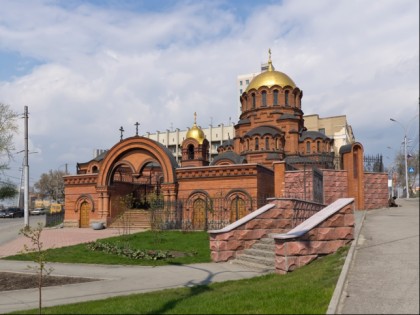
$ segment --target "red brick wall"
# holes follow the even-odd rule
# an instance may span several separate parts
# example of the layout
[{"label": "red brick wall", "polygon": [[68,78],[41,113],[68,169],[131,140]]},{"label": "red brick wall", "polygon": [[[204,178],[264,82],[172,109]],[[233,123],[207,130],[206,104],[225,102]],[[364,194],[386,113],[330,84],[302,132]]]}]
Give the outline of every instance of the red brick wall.
[{"label": "red brick wall", "polygon": [[312,200],[313,194],[313,188],[312,190],[313,182],[313,177],[312,170],[308,170],[304,171],[289,171],[285,173],[285,182],[284,197],[289,198],[296,198],[306,200]]},{"label": "red brick wall", "polygon": [[364,185],[365,199],[365,210],[371,209],[375,209],[382,208],[387,206],[389,196],[388,195],[388,175],[385,173],[365,173],[365,181]]},{"label": "red brick wall", "polygon": [[354,225],[353,202],[343,208],[333,215],[300,237],[289,239],[283,239],[275,238],[275,249],[276,259],[275,263],[276,269],[276,273],[284,274],[309,263],[319,257],[336,252],[339,248],[346,245],[354,239]]},{"label": "red brick wall", "polygon": [[93,210],[90,214],[90,222],[99,220],[99,206],[98,202],[99,196],[96,192],[95,183],[91,184],[83,184],[67,186],[65,188],[65,207],[66,211],[65,212],[64,225],[71,227],[80,227],[80,209],[77,209],[77,202],[81,196],[86,196],[93,201]]},{"label": "red brick wall", "polygon": [[348,186],[347,175],[348,177],[347,171],[333,170],[323,170],[324,199],[324,203],[328,205],[340,198],[348,198]]}]

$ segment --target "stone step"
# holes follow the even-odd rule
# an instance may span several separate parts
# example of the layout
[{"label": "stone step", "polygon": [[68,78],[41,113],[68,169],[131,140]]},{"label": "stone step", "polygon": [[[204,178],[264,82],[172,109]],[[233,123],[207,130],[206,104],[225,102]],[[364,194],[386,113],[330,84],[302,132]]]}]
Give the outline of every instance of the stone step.
[{"label": "stone step", "polygon": [[269,237],[264,237],[266,238],[262,238],[255,244],[270,244],[274,245],[275,244],[274,239],[275,238]]},{"label": "stone step", "polygon": [[240,261],[245,261],[253,263],[260,264],[266,266],[274,267],[275,265],[275,259],[273,254],[273,257],[259,257],[251,255],[244,254],[240,254],[242,255],[237,256],[235,260]]},{"label": "stone step", "polygon": [[116,218],[110,225],[110,227],[115,228],[121,228],[128,227],[133,228],[150,229],[151,225],[150,218],[150,213],[145,211],[132,210],[128,210],[121,216]]},{"label": "stone step", "polygon": [[270,258],[274,260],[275,257],[274,248],[269,249],[269,250],[264,249],[260,249],[253,247],[249,249],[245,249],[243,253],[245,255],[253,256],[257,258],[263,257],[266,258]]},{"label": "stone step", "polygon": [[261,250],[270,251],[274,252],[275,248],[275,245],[273,244],[256,243],[255,243],[252,247],[253,249],[257,249]]},{"label": "stone step", "polygon": [[275,271],[275,267],[274,266],[270,266],[244,260],[239,260],[235,259],[230,261],[231,264],[235,264],[237,265],[244,266],[251,269],[255,269],[267,272],[267,273],[271,273]]}]

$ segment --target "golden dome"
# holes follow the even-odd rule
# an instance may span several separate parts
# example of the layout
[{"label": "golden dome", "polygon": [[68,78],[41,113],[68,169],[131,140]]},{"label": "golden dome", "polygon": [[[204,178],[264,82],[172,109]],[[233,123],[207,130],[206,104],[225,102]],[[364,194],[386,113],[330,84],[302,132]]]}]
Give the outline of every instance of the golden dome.
[{"label": "golden dome", "polygon": [[272,65],[271,56],[271,50],[269,50],[268,70],[254,77],[248,86],[245,92],[247,92],[252,89],[257,89],[262,86],[273,87],[271,86],[278,85],[282,87],[289,86],[295,89],[296,85],[290,77],[284,73],[274,70]]},{"label": "golden dome", "polygon": [[194,123],[192,127],[189,130],[186,135],[186,139],[191,138],[192,138],[198,141],[199,144],[203,144],[204,138],[205,140],[205,135],[201,128],[197,126],[196,121],[196,113],[194,113]]}]

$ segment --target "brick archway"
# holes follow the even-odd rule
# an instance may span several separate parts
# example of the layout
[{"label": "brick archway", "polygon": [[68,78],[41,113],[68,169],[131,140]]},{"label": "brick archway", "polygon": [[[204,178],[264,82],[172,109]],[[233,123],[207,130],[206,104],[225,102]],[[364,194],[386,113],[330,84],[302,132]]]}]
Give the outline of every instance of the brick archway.
[{"label": "brick archway", "polygon": [[162,145],[148,138],[136,136],[121,141],[109,150],[102,163],[102,167],[98,175],[96,190],[100,194],[99,205],[99,213],[101,218],[109,218],[114,216],[117,212],[112,210],[112,204],[116,202],[116,196],[118,196],[118,188],[113,186],[113,174],[118,165],[127,165],[131,171],[133,175],[138,175],[144,166],[152,161],[154,161],[159,164],[163,174],[162,187],[162,193],[165,201],[175,201],[177,194],[177,182],[175,170],[178,166],[176,161],[172,154]]}]

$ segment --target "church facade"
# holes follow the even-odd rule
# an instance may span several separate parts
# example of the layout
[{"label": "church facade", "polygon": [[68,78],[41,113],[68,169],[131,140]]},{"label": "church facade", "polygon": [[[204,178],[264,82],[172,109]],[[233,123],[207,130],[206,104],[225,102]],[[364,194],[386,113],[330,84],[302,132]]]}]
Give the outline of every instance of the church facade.
[{"label": "church facade", "polygon": [[[363,169],[363,146],[357,142],[340,148],[341,159],[339,167],[334,157],[333,140],[320,132],[305,129],[302,107],[302,91],[287,74],[274,70],[270,55],[267,70],[254,77],[240,98],[241,112],[233,137],[218,147],[218,155],[211,160],[209,156],[209,143],[194,116],[194,122],[182,144],[182,157],[179,163],[165,146],[151,139],[137,135],[119,141],[112,148],[90,161],[78,164],[77,174],[65,176],[65,226],[88,227],[95,222],[102,222],[109,227],[128,208],[146,211],[154,206],[166,210],[165,223],[175,228],[205,229],[220,228],[241,218],[267,203],[270,198],[299,198],[326,205],[341,197],[356,197],[357,209],[366,209],[365,195],[370,194]],[[380,206],[387,201],[387,195],[381,195],[370,207]],[[335,191],[327,187],[329,183],[341,183]],[[381,185],[384,179],[380,177]]]}]

